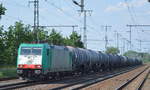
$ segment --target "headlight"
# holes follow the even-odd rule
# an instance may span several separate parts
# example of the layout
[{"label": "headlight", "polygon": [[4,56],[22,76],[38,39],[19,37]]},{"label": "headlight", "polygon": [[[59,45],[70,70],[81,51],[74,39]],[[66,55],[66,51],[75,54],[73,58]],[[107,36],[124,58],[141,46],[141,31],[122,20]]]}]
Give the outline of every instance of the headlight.
[{"label": "headlight", "polygon": [[23,68],[23,65],[19,64],[18,67],[19,68]]},{"label": "headlight", "polygon": [[41,70],[35,70],[36,75],[37,74],[40,74],[41,72]]},{"label": "headlight", "polygon": [[41,69],[42,67],[42,65],[36,65],[36,69],[37,68]]},{"label": "headlight", "polygon": [[18,75],[19,74],[22,74],[23,72],[23,70],[17,70]]}]

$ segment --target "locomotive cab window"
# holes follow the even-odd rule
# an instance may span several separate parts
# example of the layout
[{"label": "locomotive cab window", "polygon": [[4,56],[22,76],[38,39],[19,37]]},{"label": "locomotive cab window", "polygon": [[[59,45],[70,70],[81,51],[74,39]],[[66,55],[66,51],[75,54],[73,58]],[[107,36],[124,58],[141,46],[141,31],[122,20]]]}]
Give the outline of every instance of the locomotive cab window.
[{"label": "locomotive cab window", "polygon": [[21,55],[27,55],[31,54],[31,48],[23,47],[21,49]]},{"label": "locomotive cab window", "polygon": [[43,48],[33,47],[22,47],[21,50],[21,55],[41,55],[42,49]]},{"label": "locomotive cab window", "polygon": [[41,55],[41,50],[42,52],[41,48],[32,48],[32,54],[35,55]]}]

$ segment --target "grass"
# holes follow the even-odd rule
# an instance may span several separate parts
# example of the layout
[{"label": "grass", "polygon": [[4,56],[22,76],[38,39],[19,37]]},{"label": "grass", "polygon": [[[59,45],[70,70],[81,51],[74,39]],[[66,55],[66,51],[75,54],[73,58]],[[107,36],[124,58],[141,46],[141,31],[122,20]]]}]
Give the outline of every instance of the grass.
[{"label": "grass", "polygon": [[1,66],[0,69],[0,78],[5,78],[12,77],[16,77],[17,75],[16,71],[16,67],[14,66]]}]

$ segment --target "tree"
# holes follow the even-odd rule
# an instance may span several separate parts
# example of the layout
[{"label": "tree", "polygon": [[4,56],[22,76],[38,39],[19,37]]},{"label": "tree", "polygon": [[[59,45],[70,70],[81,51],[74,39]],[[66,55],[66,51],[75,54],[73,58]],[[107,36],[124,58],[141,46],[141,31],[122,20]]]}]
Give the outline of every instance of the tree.
[{"label": "tree", "polygon": [[[142,53],[142,57],[143,56],[141,59],[145,62],[150,62],[150,54],[148,53]],[[141,56],[141,53],[140,54]]]},{"label": "tree", "polygon": [[66,38],[65,43],[65,45],[68,45],[76,47],[84,48],[84,45],[82,41],[81,40],[81,35],[78,35],[78,33],[74,31],[75,32],[71,32],[73,33],[68,37],[70,38]]},{"label": "tree", "polygon": [[126,56],[132,58],[134,58],[138,56],[138,52],[130,50],[126,52],[125,51],[124,56]]},{"label": "tree", "polygon": [[[36,40],[38,38],[33,34],[35,34],[30,25],[25,25],[20,21],[18,22],[14,22],[16,23],[12,26],[9,26],[8,30],[5,30],[5,32],[2,25],[0,28],[0,65],[5,64],[16,64],[17,54],[19,46],[22,43],[30,43]],[[76,47],[78,47],[82,48],[83,46],[83,44],[81,40],[81,36],[76,32],[72,32],[72,34],[68,37],[64,38],[61,34],[62,33],[57,32],[53,29],[49,36],[47,35],[44,30],[45,29],[39,28],[38,33],[38,37],[39,41],[46,41],[50,44],[59,45],[68,45]]]},{"label": "tree", "polygon": [[46,41],[47,37],[48,37],[45,32],[41,27],[38,31],[38,39],[41,41]]},{"label": "tree", "polygon": [[107,50],[105,52],[109,54],[119,54],[120,52],[121,51],[117,48],[113,47],[107,47]]},{"label": "tree", "polygon": [[33,36],[30,28],[28,25],[24,25],[20,20],[20,22],[16,22],[14,26],[11,26],[9,27],[7,33],[6,31],[4,37],[5,49],[3,55],[5,56],[4,60],[6,60],[4,61],[8,63],[6,64],[15,64],[17,57],[17,53],[19,46],[21,43],[30,42],[33,40],[32,37]]},{"label": "tree", "polygon": [[0,64],[4,63],[4,59],[2,59],[6,56],[3,55],[4,49],[5,51],[4,40],[4,31],[3,26],[0,26]]},{"label": "tree", "polygon": [[130,50],[130,51],[125,52],[124,55],[125,56],[132,58],[137,58],[144,61],[145,62],[150,62],[150,54],[148,53],[143,53]]},{"label": "tree", "polygon": [[2,4],[0,4],[0,18],[1,20],[1,15],[5,15],[6,8],[2,6],[4,5]]},{"label": "tree", "polygon": [[53,29],[52,30],[52,31],[48,37],[48,39],[47,39],[49,44],[58,45],[64,45],[64,39],[61,34],[57,32]]}]

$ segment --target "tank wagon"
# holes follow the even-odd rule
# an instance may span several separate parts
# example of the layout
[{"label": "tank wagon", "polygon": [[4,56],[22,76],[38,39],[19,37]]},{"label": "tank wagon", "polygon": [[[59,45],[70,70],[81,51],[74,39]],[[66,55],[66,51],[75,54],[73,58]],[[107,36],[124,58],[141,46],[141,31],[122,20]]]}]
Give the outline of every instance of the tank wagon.
[{"label": "tank wagon", "polygon": [[95,72],[109,70],[122,67],[133,66],[142,64],[142,61],[141,61],[137,59],[131,59],[127,57],[123,56],[108,54],[103,53],[99,51],[87,50],[89,49],[76,48],[69,46],[59,46],[44,44],[21,44],[18,50],[17,67],[17,73],[19,76],[20,77],[24,79],[29,79],[31,80],[39,78],[51,78],[59,76],[60,77],[67,75],[78,73],[87,73],[92,71]]}]

